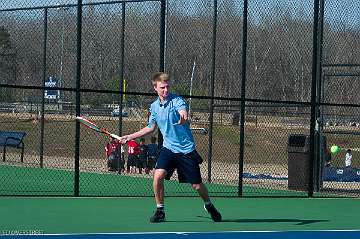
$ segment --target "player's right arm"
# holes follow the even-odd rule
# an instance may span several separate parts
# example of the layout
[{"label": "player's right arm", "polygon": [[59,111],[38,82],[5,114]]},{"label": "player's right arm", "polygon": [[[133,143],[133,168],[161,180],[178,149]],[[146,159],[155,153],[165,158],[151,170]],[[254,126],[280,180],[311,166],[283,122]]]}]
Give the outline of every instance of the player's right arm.
[{"label": "player's right arm", "polygon": [[133,139],[134,139],[145,136],[146,135],[150,134],[154,132],[156,128],[156,123],[154,123],[150,126],[147,126],[140,130],[134,133],[127,135],[122,136],[120,141],[123,145],[124,144]]},{"label": "player's right arm", "polygon": [[148,122],[147,126],[140,130],[132,134],[122,136],[120,142],[123,144],[133,139],[139,138],[152,133],[154,132],[157,126],[156,121],[156,116],[157,114],[153,107],[152,106],[154,105],[151,105],[149,111],[150,115],[148,117]]}]

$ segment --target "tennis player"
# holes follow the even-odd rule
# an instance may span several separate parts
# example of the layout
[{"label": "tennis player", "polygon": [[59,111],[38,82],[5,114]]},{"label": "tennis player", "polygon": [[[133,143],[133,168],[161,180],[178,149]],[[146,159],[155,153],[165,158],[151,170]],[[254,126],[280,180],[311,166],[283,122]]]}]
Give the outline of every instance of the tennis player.
[{"label": "tennis player", "polygon": [[188,107],[185,101],[180,96],[170,93],[170,79],[168,74],[158,72],[153,75],[152,81],[154,89],[158,93],[158,98],[150,105],[150,116],[146,127],[132,134],[121,136],[121,141],[123,144],[130,140],[147,135],[155,131],[157,126],[160,130],[164,138],[163,146],[156,164],[153,181],[154,194],[157,207],[154,215],[150,218],[150,222],[161,222],[165,221],[164,199],[164,179],[170,179],[175,169],[177,169],[178,177],[180,183],[190,183],[195,190],[197,191],[204,202],[204,207],[211,216],[212,220],[216,222],[220,222],[222,218],[220,214],[210,200],[206,186],[202,183],[202,179],[199,166],[202,161],[201,157],[196,151],[193,137],[188,120]]}]

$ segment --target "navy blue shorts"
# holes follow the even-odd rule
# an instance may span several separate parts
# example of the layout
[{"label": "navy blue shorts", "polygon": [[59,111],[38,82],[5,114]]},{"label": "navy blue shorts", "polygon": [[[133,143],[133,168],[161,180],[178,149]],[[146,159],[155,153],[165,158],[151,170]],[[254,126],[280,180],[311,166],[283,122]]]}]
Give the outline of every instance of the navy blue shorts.
[{"label": "navy blue shorts", "polygon": [[185,183],[198,184],[202,182],[202,180],[199,165],[202,161],[201,157],[196,150],[186,154],[180,153],[175,153],[164,147],[161,150],[160,155],[156,163],[155,168],[158,169],[163,169],[167,171],[166,179],[169,180],[176,168],[177,169],[178,177],[180,183]]}]

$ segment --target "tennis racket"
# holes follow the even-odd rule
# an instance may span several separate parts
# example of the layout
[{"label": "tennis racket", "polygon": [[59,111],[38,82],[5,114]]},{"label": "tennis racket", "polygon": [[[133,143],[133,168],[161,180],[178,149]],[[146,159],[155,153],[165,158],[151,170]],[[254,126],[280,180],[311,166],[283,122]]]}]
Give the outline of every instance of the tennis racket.
[{"label": "tennis racket", "polygon": [[88,128],[89,128],[98,132],[101,133],[111,136],[111,137],[116,139],[121,140],[121,137],[117,135],[111,133],[104,128],[98,126],[93,122],[81,116],[77,116],[76,119],[79,122]]},{"label": "tennis racket", "polygon": [[192,132],[196,133],[200,133],[201,135],[205,135],[209,132],[204,128],[191,128]]}]

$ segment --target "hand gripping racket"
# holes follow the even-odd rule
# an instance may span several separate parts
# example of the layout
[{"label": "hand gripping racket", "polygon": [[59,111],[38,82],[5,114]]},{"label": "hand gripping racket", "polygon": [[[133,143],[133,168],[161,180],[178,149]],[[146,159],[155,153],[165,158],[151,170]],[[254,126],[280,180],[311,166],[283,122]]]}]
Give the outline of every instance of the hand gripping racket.
[{"label": "hand gripping racket", "polygon": [[104,128],[98,126],[94,123],[87,119],[81,116],[77,116],[76,119],[79,122],[88,128],[89,128],[98,132],[101,133],[111,136],[111,137],[116,139],[121,140],[121,137],[117,135],[111,133]]}]

